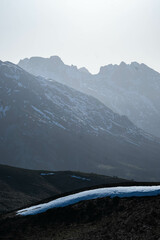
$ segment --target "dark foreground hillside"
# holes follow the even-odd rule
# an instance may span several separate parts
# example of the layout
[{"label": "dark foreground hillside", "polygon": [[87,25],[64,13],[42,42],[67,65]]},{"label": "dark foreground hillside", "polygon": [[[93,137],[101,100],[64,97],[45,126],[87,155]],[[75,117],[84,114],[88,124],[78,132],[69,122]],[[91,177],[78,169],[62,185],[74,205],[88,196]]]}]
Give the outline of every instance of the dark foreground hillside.
[{"label": "dark foreground hillside", "polygon": [[30,205],[47,198],[64,193],[85,188],[99,185],[104,184],[109,184],[116,183],[127,182],[127,180],[117,178],[94,174],[90,174],[78,172],[69,171],[61,172],[51,172],[42,170],[38,171],[34,170],[29,170],[11,167],[3,165],[0,165],[0,213],[5,213],[3,212],[11,211],[18,208],[22,208],[26,205]]},{"label": "dark foreground hillside", "polygon": [[111,199],[107,198],[97,199],[83,202],[63,208],[53,209],[41,214],[33,216],[22,217],[9,214],[1,217],[0,224],[0,229],[1,239],[27,239],[34,240],[32,239],[45,240],[63,240],[61,239],[69,240],[73,239],[74,240],[98,240],[96,239],[105,240],[126,240],[130,239],[135,240],[160,240],[160,196],[155,197],[123,198],[124,199],[116,198]]}]

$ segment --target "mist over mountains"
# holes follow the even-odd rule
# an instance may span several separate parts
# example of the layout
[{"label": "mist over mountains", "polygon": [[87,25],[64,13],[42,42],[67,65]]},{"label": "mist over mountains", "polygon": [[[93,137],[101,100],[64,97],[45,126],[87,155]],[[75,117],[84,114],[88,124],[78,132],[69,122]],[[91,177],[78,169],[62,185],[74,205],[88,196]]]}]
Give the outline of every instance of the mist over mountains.
[{"label": "mist over mountains", "polygon": [[[0,129],[1,133],[0,140],[1,163],[21,167],[35,169],[62,170],[75,170],[87,172],[94,172],[131,179],[148,180],[158,180],[160,164],[159,160],[160,152],[160,139],[153,136],[136,127],[128,118],[115,113],[94,97],[85,94],[58,82],[40,77],[35,77],[18,66],[8,62],[0,62]],[[79,71],[83,74],[89,74],[85,71]]]},{"label": "mist over mountains", "polygon": [[119,65],[109,65],[101,67],[99,73],[93,75],[85,68],[78,69],[76,66],[71,66],[65,65],[61,59],[57,56],[53,56],[49,58],[35,57],[28,59],[20,60],[19,65],[21,67],[27,71],[37,76],[39,75],[48,78],[53,79],[84,93],[94,96],[108,107],[118,114],[127,116],[134,124],[146,131],[156,136],[160,137],[160,94],[159,96],[160,88],[160,74],[144,64],[140,64],[136,62],[132,62],[131,64],[126,64],[123,62]]}]

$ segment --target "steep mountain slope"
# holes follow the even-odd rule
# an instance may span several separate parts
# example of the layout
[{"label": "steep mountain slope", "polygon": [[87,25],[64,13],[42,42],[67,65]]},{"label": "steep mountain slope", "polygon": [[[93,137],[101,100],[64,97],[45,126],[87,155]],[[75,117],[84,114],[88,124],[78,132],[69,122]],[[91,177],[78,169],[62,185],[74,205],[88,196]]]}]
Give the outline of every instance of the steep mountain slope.
[{"label": "steep mountain slope", "polygon": [[1,133],[0,140],[1,163],[20,167],[36,169],[61,170],[72,170],[90,172],[94,172],[131,179],[144,180],[156,180],[160,179],[159,175],[160,161],[159,163],[160,149],[160,145],[159,140],[147,134],[133,125],[126,117],[116,114],[96,99],[90,96],[88,96],[66,86],[51,80],[47,80],[40,77],[36,77],[26,72],[18,66],[8,62],[0,62],[0,129]]},{"label": "steep mountain slope", "polygon": [[18,65],[34,75],[40,75],[49,78],[51,78],[70,86],[80,91],[91,95],[97,98],[114,111],[122,115],[126,115],[137,126],[150,133],[160,137],[160,94],[159,96],[160,88],[160,74],[144,64],[139,64],[133,61],[130,65],[123,62],[119,65],[113,65],[111,64],[100,68],[99,74],[94,75],[90,74],[85,68],[78,69],[74,66],[68,66],[63,63],[61,59],[56,56],[54,56],[48,59],[37,57],[21,60]]},{"label": "steep mountain slope", "polygon": [[73,191],[84,188],[105,184],[121,183],[128,182],[127,180],[100,175],[83,173],[79,172],[70,172],[72,171],[64,172],[50,172],[42,170],[29,170],[11,167],[3,165],[0,165],[0,213],[5,213],[3,212],[14,210],[18,208],[22,208],[26,205],[30,205],[50,197],[64,193]]}]

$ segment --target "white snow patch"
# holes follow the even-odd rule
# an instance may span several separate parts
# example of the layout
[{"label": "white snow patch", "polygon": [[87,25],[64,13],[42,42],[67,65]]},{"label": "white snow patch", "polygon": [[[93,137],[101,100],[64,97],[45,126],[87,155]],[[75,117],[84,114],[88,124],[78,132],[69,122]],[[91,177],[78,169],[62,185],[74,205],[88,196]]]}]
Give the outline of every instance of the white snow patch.
[{"label": "white snow patch", "polygon": [[125,140],[130,143],[139,147],[140,145],[141,144],[136,143],[132,140],[126,137],[125,136]]},{"label": "white snow patch", "polygon": [[0,106],[0,112],[3,118],[4,117],[6,116],[6,112],[9,111],[10,107],[9,106],[5,106],[4,108],[4,106]]},{"label": "white snow patch", "polygon": [[45,212],[49,209],[60,207],[63,207],[77,203],[81,201],[94,199],[98,198],[109,197],[113,198],[114,197],[121,197],[119,198],[128,197],[134,197],[149,196],[153,196],[160,195],[160,186],[132,186],[130,187],[118,187],[102,188],[91,190],[85,191],[59,198],[55,200],[53,200],[47,203],[37,205],[17,211],[17,215],[21,215],[24,216],[29,215],[33,215]]},{"label": "white snow patch", "polygon": [[18,86],[21,87],[23,87],[22,83],[18,82]]},{"label": "white snow patch", "polygon": [[71,175],[72,178],[74,178],[85,181],[89,181],[91,180],[87,178],[74,175]]},{"label": "white snow patch", "polygon": [[19,80],[20,76],[15,74],[11,74],[13,75],[6,73],[4,73],[5,76],[9,78]]},{"label": "white snow patch", "polygon": [[11,88],[8,88],[7,90],[7,94],[10,95],[11,91]]},{"label": "white snow patch", "polygon": [[40,173],[41,177],[42,176],[54,175],[56,173]]},{"label": "white snow patch", "polygon": [[40,114],[45,118],[49,120],[51,119],[45,115],[47,114],[45,114],[40,110],[34,106],[32,104],[32,108]]},{"label": "white snow patch", "polygon": [[54,117],[54,114],[49,111],[45,110],[44,111],[53,117]]},{"label": "white snow patch", "polygon": [[52,124],[53,123],[57,126],[63,129],[66,129],[64,126],[59,123],[52,120]]},{"label": "white snow patch", "polygon": [[[51,121],[52,124],[54,124],[59,127],[63,129],[66,129],[64,126],[54,120],[49,117],[44,113],[40,110],[34,106],[32,104],[32,108],[41,115],[44,116],[42,117],[50,121]],[[51,115],[51,117],[54,117],[54,115],[50,112],[46,110],[44,110],[45,112]],[[45,123],[47,123],[45,120],[41,119],[38,121]]]}]

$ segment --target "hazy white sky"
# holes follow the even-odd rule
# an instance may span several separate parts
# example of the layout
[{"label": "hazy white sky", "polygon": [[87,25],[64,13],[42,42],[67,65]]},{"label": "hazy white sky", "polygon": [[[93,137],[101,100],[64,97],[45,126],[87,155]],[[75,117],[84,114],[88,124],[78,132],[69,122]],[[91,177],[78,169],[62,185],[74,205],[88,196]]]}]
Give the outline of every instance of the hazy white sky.
[{"label": "hazy white sky", "polygon": [[129,63],[132,61],[143,62],[156,70],[160,72],[160,0],[0,0],[0,59],[3,61],[8,60],[16,63],[22,58],[34,56],[50,57],[52,55],[58,55],[67,64],[73,64],[79,67],[84,66],[88,68],[91,72],[95,73],[99,71],[99,67],[103,65],[119,63],[122,61]]}]

